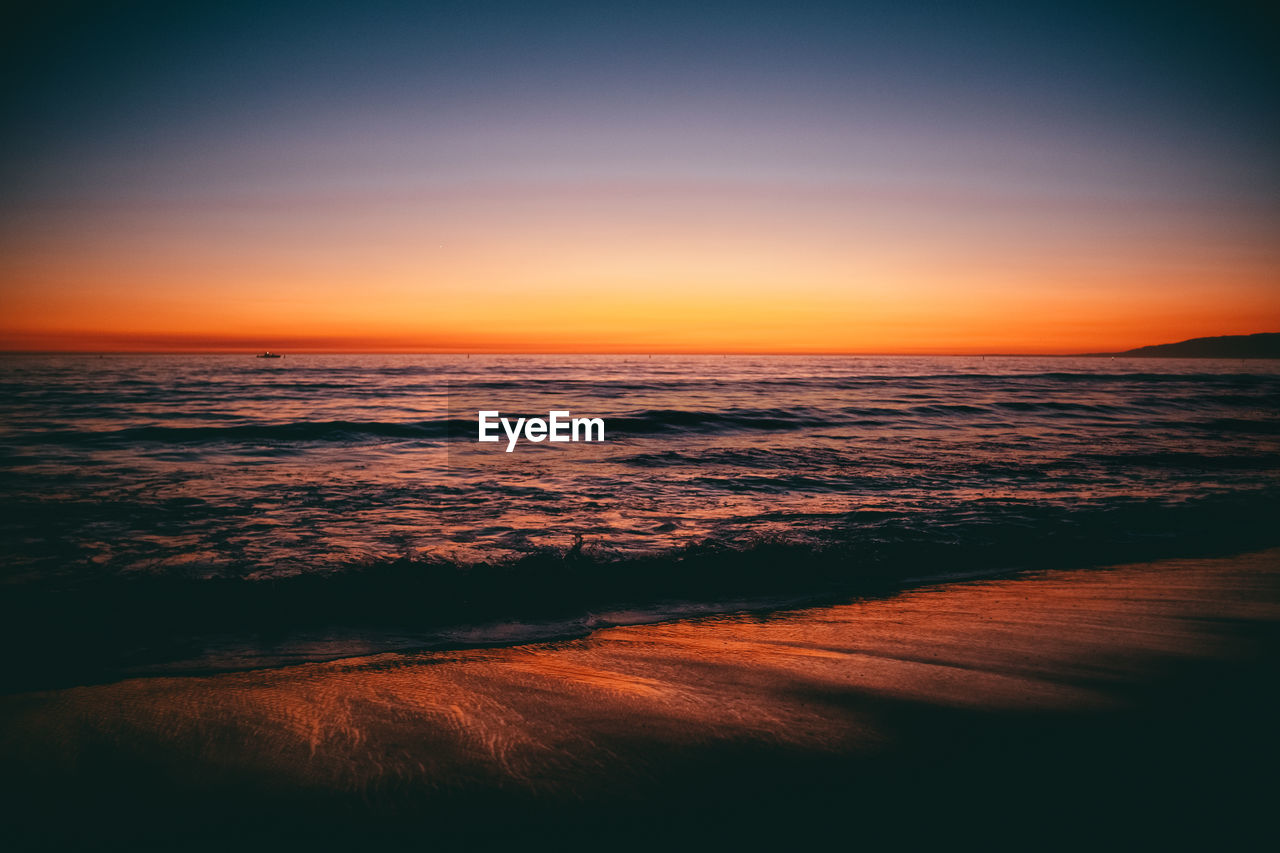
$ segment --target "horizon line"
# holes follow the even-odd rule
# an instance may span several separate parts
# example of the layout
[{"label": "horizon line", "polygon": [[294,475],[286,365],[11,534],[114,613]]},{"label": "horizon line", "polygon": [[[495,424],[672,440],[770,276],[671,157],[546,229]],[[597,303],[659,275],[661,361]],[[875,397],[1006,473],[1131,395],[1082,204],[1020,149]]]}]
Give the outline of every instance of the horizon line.
[{"label": "horizon line", "polygon": [[238,350],[217,349],[128,350],[9,349],[0,349],[0,356],[33,355],[213,355],[242,356],[270,352],[282,355],[355,355],[511,356],[683,356],[856,357],[1041,357],[1052,358],[1114,356],[1123,355],[1126,351],[1058,352],[954,352],[855,351],[737,350],[714,351],[698,350],[636,350],[632,351],[606,350],[595,351],[573,350],[433,350],[357,349]]}]

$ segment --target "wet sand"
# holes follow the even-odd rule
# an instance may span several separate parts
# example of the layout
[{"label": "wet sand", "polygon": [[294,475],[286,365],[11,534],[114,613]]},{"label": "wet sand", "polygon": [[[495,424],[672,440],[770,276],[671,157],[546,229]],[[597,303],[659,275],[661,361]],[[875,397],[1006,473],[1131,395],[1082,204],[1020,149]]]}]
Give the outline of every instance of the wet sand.
[{"label": "wet sand", "polygon": [[1034,825],[1062,837],[1232,839],[1263,821],[1276,793],[1276,653],[1280,645],[1280,549],[1232,558],[1182,560],[935,586],[884,598],[763,616],[737,615],[599,631],[582,640],[487,650],[395,654],[208,677],[159,678],[0,697],[0,770],[21,840],[31,843],[137,846],[348,846],[373,840],[381,847],[592,837],[612,846],[701,836],[723,840],[798,839],[836,830],[867,838],[985,834]]}]

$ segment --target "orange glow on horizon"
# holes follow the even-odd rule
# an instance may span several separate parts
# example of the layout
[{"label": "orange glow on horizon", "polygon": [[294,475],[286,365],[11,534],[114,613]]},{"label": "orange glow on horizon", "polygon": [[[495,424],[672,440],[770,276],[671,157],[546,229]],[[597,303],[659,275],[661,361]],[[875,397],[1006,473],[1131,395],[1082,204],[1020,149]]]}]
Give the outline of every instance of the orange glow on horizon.
[{"label": "orange glow on horizon", "polygon": [[175,351],[646,353],[1052,354],[1117,350],[1202,336],[1272,331],[1280,326],[1280,255],[1249,227],[1177,210],[1118,210],[1073,203],[939,196],[931,206],[916,198],[839,192],[670,188],[649,192],[610,189],[456,195],[398,204],[370,200],[278,209],[243,200],[229,209],[209,204],[61,215],[0,234],[0,350]]}]

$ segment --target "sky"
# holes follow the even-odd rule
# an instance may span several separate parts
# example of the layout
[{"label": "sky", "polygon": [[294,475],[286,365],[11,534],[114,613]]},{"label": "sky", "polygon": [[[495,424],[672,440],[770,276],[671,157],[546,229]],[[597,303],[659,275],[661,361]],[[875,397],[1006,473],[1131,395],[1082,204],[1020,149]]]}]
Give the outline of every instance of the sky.
[{"label": "sky", "polygon": [[196,351],[1048,353],[1113,350],[1192,337],[1280,330],[1280,17],[1250,3],[911,4],[907,3],[390,3],[30,3],[17,9],[0,39],[0,350]]}]

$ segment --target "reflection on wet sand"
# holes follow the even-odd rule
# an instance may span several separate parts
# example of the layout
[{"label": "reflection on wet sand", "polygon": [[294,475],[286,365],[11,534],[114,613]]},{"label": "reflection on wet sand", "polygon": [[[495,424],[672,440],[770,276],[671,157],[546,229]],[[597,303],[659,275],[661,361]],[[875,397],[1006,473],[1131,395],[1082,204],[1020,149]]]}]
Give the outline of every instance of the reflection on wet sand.
[{"label": "reflection on wet sand", "polygon": [[966,732],[988,720],[1034,726],[1036,720],[1084,720],[1129,708],[1177,667],[1196,661],[1212,667],[1248,657],[1257,634],[1280,621],[1280,550],[1229,559],[1178,560],[1099,571],[1048,572],[1027,577],[933,587],[896,596],[767,616],[731,615],[657,625],[611,628],[577,641],[498,649],[387,655],[207,677],[135,679],[114,684],[4,697],[0,702],[6,780],[38,802],[83,787],[76,796],[122,796],[120,790],[184,791],[248,802],[265,793],[393,812],[432,807],[432,802],[485,802],[485,797],[528,798],[537,803],[609,803],[631,795],[652,796],[668,783],[717,785],[768,784],[777,762],[830,758],[848,779],[888,756],[936,746],[942,731]]}]

